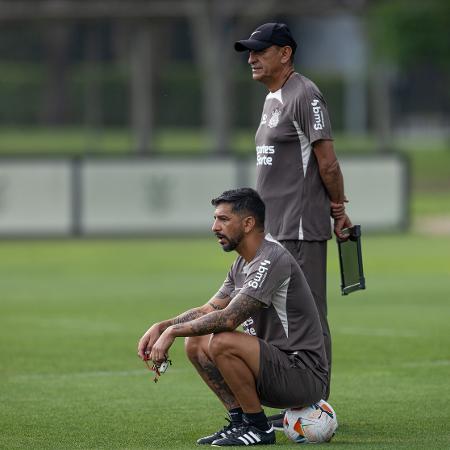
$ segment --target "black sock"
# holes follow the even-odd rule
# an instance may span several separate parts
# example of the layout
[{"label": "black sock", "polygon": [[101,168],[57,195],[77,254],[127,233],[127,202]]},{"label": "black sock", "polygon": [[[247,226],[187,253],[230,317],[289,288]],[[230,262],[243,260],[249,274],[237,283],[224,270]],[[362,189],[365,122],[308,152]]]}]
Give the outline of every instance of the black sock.
[{"label": "black sock", "polygon": [[237,407],[230,410],[228,412],[233,425],[241,424],[242,423],[243,415],[243,411],[241,407]]},{"label": "black sock", "polygon": [[269,430],[270,426],[266,416],[263,410],[262,412],[254,413],[244,413],[244,421],[250,425],[251,425],[263,431]]}]

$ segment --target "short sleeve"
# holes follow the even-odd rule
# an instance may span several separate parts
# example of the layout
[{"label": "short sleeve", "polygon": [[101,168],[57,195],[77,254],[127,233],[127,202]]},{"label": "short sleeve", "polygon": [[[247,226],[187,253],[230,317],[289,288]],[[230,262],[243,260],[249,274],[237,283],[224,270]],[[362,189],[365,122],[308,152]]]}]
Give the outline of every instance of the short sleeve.
[{"label": "short sleeve", "polygon": [[305,88],[302,93],[298,96],[296,103],[294,106],[294,118],[302,129],[311,144],[320,139],[332,139],[332,130],[328,111],[326,103],[321,93],[315,85],[311,81],[309,84],[305,84]]},{"label": "short sleeve", "polygon": [[246,277],[240,293],[247,295],[258,300],[268,307],[272,302],[273,295],[290,276],[291,268],[289,259],[286,255],[282,255],[272,261],[270,257],[267,258],[263,257],[253,262],[249,265]]},{"label": "short sleeve", "polygon": [[226,278],[216,294],[216,296],[230,296],[231,298],[231,295],[235,289],[235,284],[233,272],[234,264],[233,264],[230,269],[226,277]]}]

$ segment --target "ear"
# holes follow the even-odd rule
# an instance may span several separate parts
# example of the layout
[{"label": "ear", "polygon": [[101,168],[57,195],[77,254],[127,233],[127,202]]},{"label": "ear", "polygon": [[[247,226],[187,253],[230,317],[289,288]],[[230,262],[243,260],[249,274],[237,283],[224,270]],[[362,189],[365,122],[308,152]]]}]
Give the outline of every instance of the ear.
[{"label": "ear", "polygon": [[252,216],[248,216],[243,219],[244,228],[244,232],[247,233],[251,232],[255,227],[256,223],[255,218]]},{"label": "ear", "polygon": [[292,48],[289,46],[285,46],[281,48],[281,62],[284,64],[288,63],[290,61],[292,53]]}]

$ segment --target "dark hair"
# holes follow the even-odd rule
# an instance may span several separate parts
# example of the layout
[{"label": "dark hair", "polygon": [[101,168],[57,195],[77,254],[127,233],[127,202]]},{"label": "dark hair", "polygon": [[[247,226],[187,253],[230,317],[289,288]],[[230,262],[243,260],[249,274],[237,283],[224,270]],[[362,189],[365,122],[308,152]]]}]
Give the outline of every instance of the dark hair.
[{"label": "dark hair", "polygon": [[222,203],[230,203],[232,206],[232,211],[239,214],[250,213],[255,219],[256,225],[260,228],[264,229],[265,213],[265,204],[257,192],[251,188],[240,188],[223,192],[220,196],[211,200],[211,204],[216,207]]}]

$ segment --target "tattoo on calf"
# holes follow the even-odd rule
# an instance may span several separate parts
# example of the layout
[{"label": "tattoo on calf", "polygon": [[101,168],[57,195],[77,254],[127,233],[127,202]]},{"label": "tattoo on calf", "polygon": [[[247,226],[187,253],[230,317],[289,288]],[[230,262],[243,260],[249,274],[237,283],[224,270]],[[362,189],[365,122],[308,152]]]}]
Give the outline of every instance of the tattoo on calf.
[{"label": "tattoo on calf", "polygon": [[207,356],[200,356],[194,363],[198,371],[213,391],[223,402],[227,409],[231,409],[237,406],[238,404],[233,394],[223,378],[219,370]]}]

